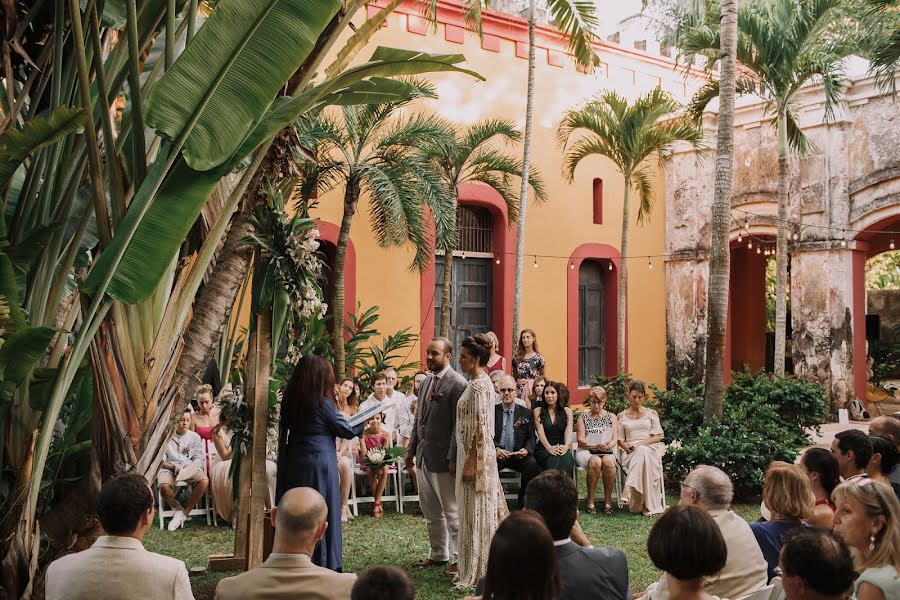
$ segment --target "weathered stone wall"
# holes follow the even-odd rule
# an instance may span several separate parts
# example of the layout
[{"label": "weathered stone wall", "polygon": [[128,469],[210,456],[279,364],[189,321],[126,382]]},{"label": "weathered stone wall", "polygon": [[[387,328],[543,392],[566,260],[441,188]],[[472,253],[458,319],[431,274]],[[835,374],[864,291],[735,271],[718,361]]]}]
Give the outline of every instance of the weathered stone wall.
[{"label": "weathered stone wall", "polygon": [[[900,214],[900,103],[876,87],[870,77],[860,76],[848,84],[846,100],[826,125],[821,90],[812,86],[799,95],[796,105],[798,120],[812,147],[807,154],[790,158],[789,232],[791,260],[791,312],[795,374],[823,381],[836,408],[854,396],[854,321],[854,282],[861,282],[853,252],[880,252],[856,240],[862,230],[887,217]],[[697,164],[689,153],[678,155],[667,179],[667,248],[672,257],[667,263],[668,304],[667,349],[669,378],[676,376],[702,377],[704,358],[710,212],[714,188],[714,155]],[[773,241],[776,233],[778,174],[776,137],[771,115],[764,112],[763,105],[741,97],[736,110],[732,241],[746,231]],[[715,141],[715,114],[706,115],[707,140]]]}]

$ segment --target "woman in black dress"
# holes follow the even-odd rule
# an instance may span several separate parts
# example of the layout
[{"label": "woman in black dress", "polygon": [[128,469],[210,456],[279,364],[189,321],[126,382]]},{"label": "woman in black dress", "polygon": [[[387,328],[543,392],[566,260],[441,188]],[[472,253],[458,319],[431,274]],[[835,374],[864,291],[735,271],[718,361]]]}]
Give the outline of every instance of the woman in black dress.
[{"label": "woman in black dress", "polygon": [[328,506],[328,527],[323,538],[315,549],[312,560],[315,565],[342,572],[341,498],[335,441],[337,437],[348,439],[361,435],[364,423],[351,428],[346,419],[338,410],[333,398],[335,383],[331,363],[320,357],[308,355],[300,359],[285,389],[282,401],[277,476],[276,504],[286,490],[298,487],[309,487],[317,490],[325,499]]},{"label": "woman in black dress", "polygon": [[572,476],[574,461],[571,444],[573,433],[573,412],[568,406],[569,396],[568,389],[563,383],[548,381],[543,391],[543,405],[534,410],[534,420],[539,441],[534,453],[535,461],[545,470],[554,469],[563,471]]}]

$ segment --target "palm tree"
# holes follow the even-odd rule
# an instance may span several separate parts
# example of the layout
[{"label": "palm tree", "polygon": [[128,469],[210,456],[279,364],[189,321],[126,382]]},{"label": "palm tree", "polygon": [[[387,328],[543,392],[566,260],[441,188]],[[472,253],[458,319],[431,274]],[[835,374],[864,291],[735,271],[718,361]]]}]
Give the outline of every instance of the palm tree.
[{"label": "palm tree", "polygon": [[[521,184],[519,196],[518,226],[511,348],[518,342],[520,322],[523,278],[523,266],[528,184],[531,158],[531,148],[534,107],[535,67],[535,0],[530,0],[528,18],[529,47],[525,126]],[[573,54],[578,66],[590,70],[599,64],[599,58],[593,50],[594,28],[598,24],[595,2],[583,0],[546,0],[554,24],[558,26],[567,38],[569,43],[569,51]]]},{"label": "palm tree", "polygon": [[712,233],[707,304],[708,317],[705,364],[704,417],[708,419],[721,419],[723,412],[724,390],[724,365],[730,273],[730,255],[729,234],[731,218],[731,200],[733,176],[734,142],[734,111],[738,0],[721,0],[721,12],[719,104],[715,170],[715,191],[712,209]]},{"label": "palm tree", "polygon": [[900,27],[898,27],[898,13],[900,5],[897,0],[865,0],[867,11],[865,25],[869,34],[868,42],[871,46],[869,53],[871,65],[871,70],[875,73],[877,80],[882,87],[895,91],[895,77],[900,67]]},{"label": "palm tree", "polygon": [[[821,81],[826,119],[831,119],[833,108],[843,93],[841,61],[853,50],[849,38],[831,34],[846,15],[846,5],[840,0],[774,0],[764,2],[758,0],[741,6],[738,13],[737,59],[741,64],[741,75],[736,78],[736,93],[756,93],[764,99],[767,110],[774,114],[777,136],[779,173],[776,266],[775,373],[783,377],[785,370],[788,247],[787,249],[789,153],[793,150],[804,154],[809,145],[797,122],[793,104],[797,92],[810,81]],[[702,24],[686,32],[680,40],[681,51],[690,57],[701,55],[706,57],[709,68],[716,61],[721,47],[718,9],[714,7]],[[719,93],[718,83],[712,82],[702,88],[691,102],[690,111],[698,116],[709,101]]]},{"label": "palm tree", "polygon": [[565,151],[563,162],[563,173],[569,182],[573,182],[577,165],[587,156],[598,155],[612,160],[625,179],[618,296],[617,349],[617,370],[619,374],[625,373],[625,323],[627,292],[627,272],[631,192],[637,191],[639,201],[637,223],[642,224],[650,215],[653,205],[653,165],[647,161],[655,155],[660,168],[670,163],[672,150],[676,142],[683,141],[699,146],[701,139],[701,132],[696,122],[684,116],[664,119],[679,110],[679,106],[670,95],[656,88],[630,105],[624,97],[613,91],[604,92],[581,108],[565,112],[557,133],[558,142]]},{"label": "palm tree", "polygon": [[423,97],[436,98],[433,87],[427,83],[411,82],[412,89],[407,100],[342,108],[340,120],[321,113],[299,121],[296,130],[300,145],[323,159],[316,164],[302,163],[307,176],[317,178],[321,190],[343,185],[343,213],[335,255],[333,293],[333,344],[338,378],[343,377],[346,368],[343,336],[345,315],[344,268],[352,221],[364,193],[370,201],[370,216],[376,239],[381,247],[398,246],[409,242],[415,251],[411,267],[422,270],[431,258],[431,248],[426,233],[426,204],[431,210],[436,222],[444,223],[449,213],[446,190],[438,174],[421,156],[420,149],[425,144],[447,144],[445,129],[437,118],[418,115],[408,118],[397,118],[397,113],[414,99]]},{"label": "palm tree", "polygon": [[[489,145],[495,140],[502,140],[508,144],[520,141],[522,136],[511,121],[503,119],[493,119],[479,122],[462,131],[448,124],[446,137],[452,142],[438,144],[426,149],[426,160],[430,161],[441,175],[451,203],[451,211],[446,223],[452,228],[447,232],[439,232],[438,239],[445,243],[436,246],[444,252],[444,271],[440,320],[440,334],[446,338],[449,333],[449,314],[452,273],[453,251],[456,246],[456,218],[459,187],[465,183],[476,182],[489,186],[499,193],[506,203],[509,225],[517,221],[519,206],[512,186],[515,179],[521,177],[523,170],[521,162]],[[540,173],[534,172],[530,177],[530,184],[538,201],[543,201],[546,197]]]}]

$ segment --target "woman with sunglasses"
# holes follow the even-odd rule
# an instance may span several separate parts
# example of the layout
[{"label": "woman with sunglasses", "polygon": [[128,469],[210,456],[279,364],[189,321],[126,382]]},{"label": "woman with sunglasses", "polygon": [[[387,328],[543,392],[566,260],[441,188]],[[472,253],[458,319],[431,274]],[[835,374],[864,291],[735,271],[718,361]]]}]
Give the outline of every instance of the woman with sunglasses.
[{"label": "woman with sunglasses", "polygon": [[832,496],[837,506],[834,520],[834,531],[842,536],[854,554],[854,565],[861,574],[854,585],[853,598],[857,600],[895,600],[900,598],[900,503],[889,486],[868,478],[860,478],[845,482],[836,488]]},{"label": "woman with sunglasses", "polygon": [[591,388],[585,402],[589,410],[580,412],[577,422],[577,435],[578,449],[575,456],[577,466],[587,469],[587,493],[586,508],[588,513],[592,514],[596,512],[594,501],[597,486],[602,476],[604,487],[605,505],[604,514],[609,515],[613,514],[612,495],[616,472],[616,465],[613,450],[617,444],[617,417],[606,409],[607,395],[603,387],[597,386]]}]

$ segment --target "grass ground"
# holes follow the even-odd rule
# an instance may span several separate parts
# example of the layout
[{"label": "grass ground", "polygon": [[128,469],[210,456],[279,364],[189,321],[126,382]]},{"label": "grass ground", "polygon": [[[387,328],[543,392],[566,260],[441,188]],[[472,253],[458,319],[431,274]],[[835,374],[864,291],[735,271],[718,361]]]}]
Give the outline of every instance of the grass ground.
[{"label": "grass ground", "polygon": [[[414,566],[415,561],[427,555],[428,547],[425,523],[417,508],[410,506],[403,516],[388,510],[384,519],[373,519],[367,511],[343,527],[345,571],[360,572],[374,564],[391,564],[399,566],[410,572],[416,583],[418,600],[439,600],[461,598],[465,595],[453,589],[450,578],[439,568],[419,569]],[[612,516],[588,515],[582,511],[579,521],[594,545],[609,545],[623,548],[628,558],[632,590],[640,591],[660,576],[646,555],[646,539],[654,520],[619,510]],[[233,549],[233,530],[227,527],[209,527],[195,519],[175,533],[152,529],[143,540],[148,550],[173,556],[184,561],[188,567],[206,566],[209,554],[229,552]],[[212,599],[216,585],[221,578],[235,573],[212,573],[208,571],[191,577],[192,587],[197,600]],[[734,509],[748,521],[759,518],[758,505],[738,505]],[[675,502],[670,494],[669,503]]]}]

